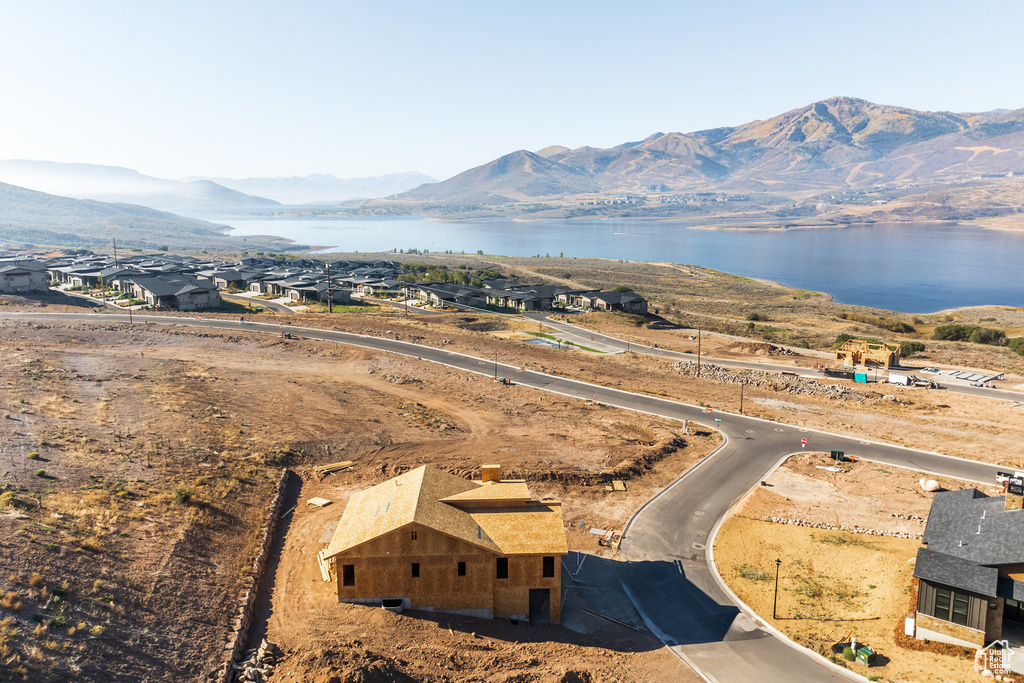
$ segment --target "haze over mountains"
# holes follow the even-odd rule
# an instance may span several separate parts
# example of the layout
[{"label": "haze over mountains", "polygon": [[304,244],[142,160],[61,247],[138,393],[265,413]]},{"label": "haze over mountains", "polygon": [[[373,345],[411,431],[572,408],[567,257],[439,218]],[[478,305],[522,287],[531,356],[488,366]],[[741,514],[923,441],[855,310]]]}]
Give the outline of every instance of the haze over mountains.
[{"label": "haze over mountains", "polygon": [[263,177],[236,179],[217,177],[205,179],[241,192],[267,197],[284,204],[334,203],[355,198],[375,198],[395,194],[423,184],[436,182],[434,178],[418,172],[405,172],[372,177],[341,179],[329,174],[313,174],[301,177]]},{"label": "haze over mountains", "polygon": [[424,185],[390,198],[397,201],[424,201],[475,204],[496,204],[575,195],[712,191],[727,192],[787,192],[844,188],[862,189],[887,184],[943,184],[1024,172],[1024,110],[971,113],[927,112],[872,103],[849,97],[835,97],[793,110],[764,121],[688,133],[656,133],[645,139],[608,148],[551,146],[535,153],[519,150],[438,183]]},{"label": "haze over mountains", "polygon": [[152,208],[197,210],[230,207],[252,207],[277,205],[275,201],[257,196],[251,196],[204,179],[183,181],[155,178],[127,168],[83,163],[65,163],[25,160],[0,160],[0,182],[55,195],[106,202],[121,202],[141,205]]}]

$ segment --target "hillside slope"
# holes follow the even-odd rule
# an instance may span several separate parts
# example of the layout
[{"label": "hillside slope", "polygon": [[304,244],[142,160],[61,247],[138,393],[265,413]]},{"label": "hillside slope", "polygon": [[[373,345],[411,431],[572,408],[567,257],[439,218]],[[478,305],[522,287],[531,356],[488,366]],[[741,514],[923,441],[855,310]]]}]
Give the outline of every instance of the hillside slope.
[{"label": "hillside slope", "polygon": [[237,249],[244,244],[256,248],[262,245],[281,247],[281,239],[249,237],[246,241],[225,236],[226,227],[142,206],[110,203],[57,196],[6,184],[0,183],[0,243],[28,243],[65,246],[107,245],[113,237],[120,245],[150,248],[166,245],[172,248],[187,249],[206,247]]},{"label": "hillside slope", "polygon": [[211,209],[250,206],[273,206],[278,202],[262,197],[249,195],[205,179],[182,181],[151,177],[128,168],[90,164],[24,160],[0,160],[0,182],[51,194],[81,199],[90,199],[98,201],[131,203],[159,209]]}]

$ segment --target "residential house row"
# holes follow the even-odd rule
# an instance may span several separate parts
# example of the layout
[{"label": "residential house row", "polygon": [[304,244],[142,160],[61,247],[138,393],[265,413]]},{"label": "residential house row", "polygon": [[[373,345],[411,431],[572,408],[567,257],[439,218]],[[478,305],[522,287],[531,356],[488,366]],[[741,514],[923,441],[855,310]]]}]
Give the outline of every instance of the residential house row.
[{"label": "residential house row", "polygon": [[125,292],[155,308],[167,308],[190,311],[220,307],[220,292],[243,292],[307,301],[350,303],[353,296],[362,297],[415,299],[436,307],[472,307],[524,311],[544,311],[565,307],[646,314],[647,300],[633,292],[606,292],[576,289],[560,285],[538,285],[498,279],[483,281],[479,287],[446,283],[409,283],[403,280],[401,264],[384,260],[362,261],[299,259],[245,258],[231,263],[163,253],[132,255],[120,258],[75,249],[55,258],[43,259],[0,253],[0,292],[44,291],[51,281],[91,290],[100,287]]}]

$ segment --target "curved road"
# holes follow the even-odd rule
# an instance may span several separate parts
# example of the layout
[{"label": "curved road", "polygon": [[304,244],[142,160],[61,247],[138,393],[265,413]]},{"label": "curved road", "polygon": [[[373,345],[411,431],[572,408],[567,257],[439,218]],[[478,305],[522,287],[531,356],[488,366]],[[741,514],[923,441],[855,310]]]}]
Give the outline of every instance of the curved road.
[{"label": "curved road", "polygon": [[[557,331],[560,337],[586,346],[601,347],[596,350],[616,353],[628,350],[636,353],[668,359],[694,362],[698,358],[695,354],[674,351],[642,345],[564,322],[545,317],[533,317],[532,318]],[[804,375],[818,379],[822,377],[814,369],[799,366],[718,358],[701,355],[702,361],[725,367]],[[943,376],[938,376],[933,379],[943,382],[943,390],[955,393],[1009,401],[1024,401],[1024,393],[1017,391],[979,387],[956,383]],[[910,372],[913,368],[902,368]]]},{"label": "curved road", "polygon": [[[709,413],[699,407],[518,368],[490,360],[406,342],[335,331],[262,323],[213,319],[134,316],[136,322],[274,333],[287,331],[307,337],[405,355],[488,376],[496,373],[522,385],[672,419],[715,423],[727,440],[723,446],[650,502],[632,520],[622,544],[621,583],[650,629],[682,658],[697,668],[708,680],[724,682],[755,680],[759,683],[847,680],[852,676],[769,631],[742,613],[718,581],[709,562],[709,541],[716,525],[736,502],[765,476],[779,461],[800,448],[802,437],[818,450],[842,450],[870,461],[981,483],[994,483],[997,466],[796,427],[728,413]],[[127,316],[114,314],[2,313],[0,320],[20,319],[128,322]]]}]

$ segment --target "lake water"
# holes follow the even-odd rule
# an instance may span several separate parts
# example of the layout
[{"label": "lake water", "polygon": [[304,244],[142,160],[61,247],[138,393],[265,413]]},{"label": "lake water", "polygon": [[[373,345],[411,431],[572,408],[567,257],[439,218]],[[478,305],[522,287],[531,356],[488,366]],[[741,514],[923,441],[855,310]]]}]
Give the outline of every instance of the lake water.
[{"label": "lake water", "polygon": [[209,215],[202,218],[234,227],[233,236],[276,234],[306,244],[337,245],[337,251],[372,252],[409,249],[530,256],[540,254],[686,263],[751,277],[771,279],[792,287],[828,292],[840,303],[858,304],[906,312],[925,313],[952,307],[993,304],[1024,307],[1024,286],[1020,285],[1024,258],[1024,233],[989,230],[973,226],[938,224],[880,224],[837,228],[770,230],[709,230],[688,228],[686,223],[663,221],[489,221],[446,223],[416,217],[388,218],[264,217]]}]

